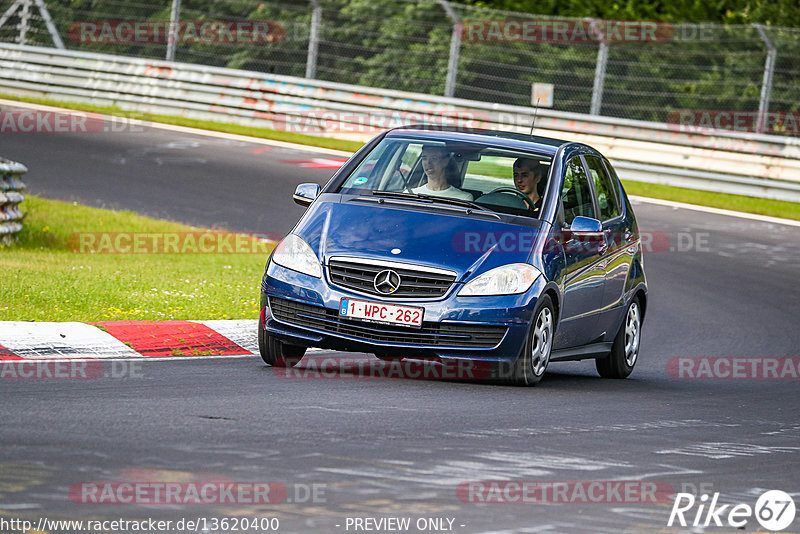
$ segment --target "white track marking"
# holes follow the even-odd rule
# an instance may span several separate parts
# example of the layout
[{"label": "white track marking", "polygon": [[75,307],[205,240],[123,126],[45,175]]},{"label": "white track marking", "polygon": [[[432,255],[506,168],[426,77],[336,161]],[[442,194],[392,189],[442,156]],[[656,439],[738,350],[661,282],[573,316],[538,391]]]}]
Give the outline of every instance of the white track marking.
[{"label": "white track marking", "polygon": [[246,350],[254,354],[258,354],[257,333],[257,326],[258,320],[199,320],[191,322],[199,323],[218,333]]},{"label": "white track marking", "polygon": [[0,344],[15,354],[25,359],[70,358],[144,358],[140,354],[111,335],[92,325],[76,322],[42,322],[8,321],[0,323]]},{"label": "white track marking", "polygon": [[[800,221],[773,217],[762,215],[697,205],[673,201],[636,196],[630,195],[629,199],[636,202],[640,202],[681,209],[685,209],[690,210],[719,215],[735,217],[776,224],[780,224],[800,227]],[[797,209],[800,210],[800,204]]]}]

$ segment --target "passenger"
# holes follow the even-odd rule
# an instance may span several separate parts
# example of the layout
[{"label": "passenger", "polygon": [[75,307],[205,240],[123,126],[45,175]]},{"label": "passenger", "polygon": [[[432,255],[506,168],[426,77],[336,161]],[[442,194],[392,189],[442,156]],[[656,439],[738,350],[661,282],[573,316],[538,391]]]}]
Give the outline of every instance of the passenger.
[{"label": "passenger", "polygon": [[449,153],[444,147],[436,146],[423,146],[421,156],[422,167],[427,177],[427,183],[413,189],[413,193],[447,197],[464,200],[472,201],[474,197],[470,193],[454,187],[451,182],[458,182],[456,174],[455,163]]},{"label": "passenger", "polygon": [[542,199],[539,194],[538,187],[542,179],[546,176],[548,167],[538,162],[538,160],[531,158],[518,158],[513,165],[513,175],[514,183],[517,189],[528,196],[533,206],[532,210],[538,210],[541,206]]}]

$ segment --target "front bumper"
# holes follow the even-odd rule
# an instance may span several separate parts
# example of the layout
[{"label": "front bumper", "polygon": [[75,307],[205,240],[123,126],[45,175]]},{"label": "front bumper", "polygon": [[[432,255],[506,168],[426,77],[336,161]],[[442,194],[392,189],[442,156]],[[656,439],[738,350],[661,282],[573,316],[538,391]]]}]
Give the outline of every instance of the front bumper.
[{"label": "front bumper", "polygon": [[[394,356],[444,358],[510,362],[515,360],[525,339],[537,299],[546,283],[541,275],[525,294],[479,297],[460,297],[456,295],[462,284],[456,282],[443,297],[432,299],[387,299],[338,287],[329,282],[327,268],[323,267],[323,278],[316,278],[287,269],[270,262],[262,282],[261,307],[264,312],[264,326],[269,333],[292,344],[336,350],[374,353]],[[386,325],[338,317],[341,298],[350,298],[425,308],[422,328]]]}]

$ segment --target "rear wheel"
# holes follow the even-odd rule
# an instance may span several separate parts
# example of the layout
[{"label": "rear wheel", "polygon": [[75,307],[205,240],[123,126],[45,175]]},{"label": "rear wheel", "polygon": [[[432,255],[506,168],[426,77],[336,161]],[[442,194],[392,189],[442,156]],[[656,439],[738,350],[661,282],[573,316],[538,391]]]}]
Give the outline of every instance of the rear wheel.
[{"label": "rear wheel", "polygon": [[301,360],[306,350],[306,347],[288,344],[277,339],[267,332],[260,320],[258,322],[258,343],[260,355],[263,361],[267,364],[276,367],[293,367]]},{"label": "rear wheel", "polygon": [[540,299],[534,314],[534,320],[527,339],[518,358],[511,368],[511,375],[505,379],[510,385],[533,386],[540,382],[545,372],[550,360],[555,327],[555,319],[552,302],[549,295],[543,295]]},{"label": "rear wheel", "polygon": [[626,317],[613,343],[611,353],[605,358],[596,360],[596,367],[599,374],[605,378],[626,378],[631,374],[637,360],[641,337],[642,315],[638,297],[634,297],[630,304],[626,313]]}]

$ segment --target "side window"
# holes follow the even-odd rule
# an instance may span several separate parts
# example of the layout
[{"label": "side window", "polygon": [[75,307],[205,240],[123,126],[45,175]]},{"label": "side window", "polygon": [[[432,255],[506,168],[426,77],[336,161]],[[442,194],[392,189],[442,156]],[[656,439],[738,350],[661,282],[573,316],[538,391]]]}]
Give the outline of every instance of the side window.
[{"label": "side window", "polygon": [[566,224],[570,225],[576,216],[595,217],[594,209],[592,201],[590,186],[586,174],[579,158],[575,157],[568,163],[565,176],[564,185],[561,193],[561,197],[565,220]]},{"label": "side window", "polygon": [[620,213],[614,187],[605,167],[603,163],[599,158],[592,156],[586,156],[585,158],[591,172],[598,199],[598,205],[600,212],[601,220],[604,221],[614,218]]}]

